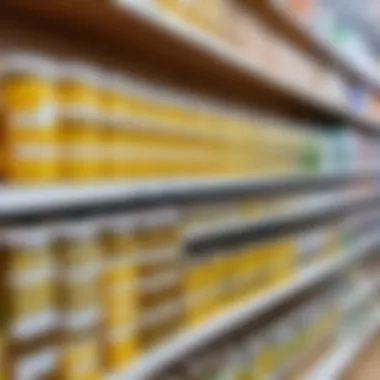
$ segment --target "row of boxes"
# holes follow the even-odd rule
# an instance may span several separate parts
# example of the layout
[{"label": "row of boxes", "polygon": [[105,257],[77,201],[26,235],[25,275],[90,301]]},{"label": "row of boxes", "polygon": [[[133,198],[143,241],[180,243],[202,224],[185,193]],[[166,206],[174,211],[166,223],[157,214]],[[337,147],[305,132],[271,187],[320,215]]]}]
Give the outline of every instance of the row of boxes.
[{"label": "row of boxes", "polygon": [[299,305],[265,326],[258,331],[254,327],[248,326],[241,332],[231,333],[229,337],[204,350],[198,354],[194,354],[190,357],[182,360],[180,364],[162,374],[153,377],[149,380],[165,380],[169,379],[178,380],[194,380],[210,378],[252,379],[257,380],[268,378],[290,378],[305,359],[313,355],[317,347],[331,343],[336,335],[337,328],[340,320],[340,311],[336,304],[336,293],[333,288],[303,305]]},{"label": "row of boxes", "polygon": [[[262,16],[251,7],[247,8],[227,0],[211,0],[203,1],[195,0],[183,1],[161,0],[144,0],[141,5],[148,6],[155,10],[162,16],[174,17],[184,24],[194,28],[212,39],[216,45],[221,41],[254,66],[273,76],[280,82],[296,89],[300,88],[336,106],[347,108],[351,111],[359,113],[373,120],[379,119],[379,94],[375,91],[368,91],[365,86],[358,87],[331,68],[318,62],[292,46],[266,24]],[[340,46],[339,41],[333,41],[335,32],[333,20],[336,24],[335,28],[340,25],[341,20],[335,20],[334,10],[314,1],[295,2],[291,1],[278,1],[279,12],[289,13],[284,17],[290,17],[295,23],[299,22],[311,29],[310,33],[314,33],[326,43],[334,43],[334,48],[344,50]],[[364,45],[360,39],[341,38],[350,47],[345,49],[351,53],[345,59],[357,60],[358,71],[367,72],[373,76],[377,75],[374,65],[375,60],[364,47],[353,56],[352,52],[357,50],[355,43]],[[368,55],[369,63],[363,64],[358,57]]]},{"label": "row of boxes", "polygon": [[[35,371],[40,376],[52,373],[64,380],[97,379],[107,373],[122,371],[142,353],[171,337],[180,331],[198,324],[230,308],[289,280],[307,265],[297,263],[297,242],[301,237],[297,234],[255,244],[238,244],[233,248],[215,251],[192,252],[186,248],[186,231],[190,226],[203,225],[206,221],[187,207],[183,209],[172,208],[75,219],[50,224],[7,228],[2,230],[3,253],[1,260],[0,290],[4,300],[2,311],[2,333],[5,340],[9,379],[22,380],[34,362],[42,363]],[[339,250],[339,226],[327,225],[326,235],[336,235],[334,243],[322,244],[310,262],[322,261]],[[226,215],[259,217],[265,207],[243,210],[247,200],[243,200],[232,208],[235,213],[231,215],[231,205],[207,220],[211,224]],[[276,207],[284,208],[290,201],[286,199]]]},{"label": "row of boxes", "polygon": [[[363,333],[373,321],[379,310],[379,283],[377,279],[378,265],[373,265],[379,261],[377,255],[373,255],[366,263],[355,264],[338,282],[331,283],[317,295],[298,303],[283,311],[268,323],[258,329],[257,324],[249,322],[243,327],[239,326],[231,330],[227,336],[192,354],[159,374],[153,376],[148,380],[196,380],[205,378],[224,378],[261,380],[265,378],[282,378],[291,379],[305,376],[319,357],[323,357],[330,347],[345,340],[348,342]],[[371,290],[364,292],[347,308],[348,294],[354,296],[364,283],[366,288],[371,283]]]},{"label": "row of boxes", "polygon": [[214,104],[207,100],[139,80],[131,76],[95,68],[88,64],[75,62],[58,63],[53,57],[33,54],[7,53],[2,58],[0,72],[4,133],[1,142],[1,170],[4,181],[11,183],[40,183],[148,178],[216,176],[238,176],[256,174],[288,174],[302,172],[302,155],[309,146],[314,134],[304,129],[286,126],[281,120],[267,120],[226,104]]},{"label": "row of boxes", "polygon": [[1,71],[1,86],[3,97],[4,133],[1,142],[1,156],[0,165],[3,181],[11,184],[97,181],[145,178],[152,179],[213,176],[288,175],[312,171],[357,170],[375,166],[379,151],[373,141],[354,132],[334,128],[330,134],[298,128],[289,125],[280,120],[270,120],[228,107],[204,102],[200,99],[105,71],[97,71],[86,65],[70,63],[60,65],[47,57],[9,54],[4,56]]},{"label": "row of boxes", "polygon": [[146,0],[147,4],[162,14],[170,16],[174,16],[183,22],[194,27],[214,39],[216,43],[222,41],[235,51],[237,55],[241,56],[253,65],[276,77],[281,82],[297,88],[302,88],[337,105],[344,105],[345,99],[345,82],[332,70],[311,59],[305,54],[298,51],[280,36],[271,30],[265,23],[260,15],[237,4],[226,0],[210,0],[202,2],[195,0],[186,1]]}]

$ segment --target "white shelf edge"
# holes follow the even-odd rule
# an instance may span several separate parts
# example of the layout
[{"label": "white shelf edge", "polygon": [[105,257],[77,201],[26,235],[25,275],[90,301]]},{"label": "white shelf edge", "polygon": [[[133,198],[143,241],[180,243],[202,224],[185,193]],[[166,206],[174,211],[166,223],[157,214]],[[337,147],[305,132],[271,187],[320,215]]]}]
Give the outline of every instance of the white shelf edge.
[{"label": "white shelf edge", "polygon": [[326,112],[345,117],[356,123],[369,125],[373,126],[379,124],[380,120],[375,120],[364,115],[351,110],[346,106],[337,102],[328,100],[324,94],[314,93],[307,90],[307,86],[296,85],[295,83],[270,73],[260,66],[255,64],[250,60],[241,55],[226,43],[202,32],[191,26],[169,15],[161,15],[158,11],[147,6],[143,1],[127,0],[113,0],[114,4],[122,9],[126,9],[140,19],[150,23],[171,35],[181,39],[186,43],[191,45],[205,52],[213,54],[214,57],[239,70],[244,71],[247,76],[261,79],[266,83],[284,93],[289,93],[294,97],[303,102],[305,98],[309,104]]},{"label": "white shelf edge", "polygon": [[331,353],[312,369],[305,378],[308,380],[339,380],[339,379],[347,368],[360,353],[373,336],[373,335],[380,327],[380,316],[377,312],[373,318],[373,319],[362,333],[351,339],[344,339],[338,343],[334,349],[332,349]]},{"label": "white shelf edge", "polygon": [[354,65],[338,50],[330,43],[314,34],[313,31],[308,30],[308,26],[298,19],[289,13],[289,11],[282,5],[278,2],[272,0],[268,2],[277,13],[289,23],[292,23],[299,32],[307,36],[308,39],[316,46],[320,49],[325,51],[325,54],[329,55],[331,60],[343,67],[345,72],[350,72],[351,76],[355,76],[363,84],[376,90],[380,90],[380,83],[379,78],[377,78],[370,73],[364,72]]},{"label": "white shelf edge", "polygon": [[[353,180],[362,173],[322,173],[317,175],[299,174],[288,176],[254,176],[250,178],[232,177],[228,178],[216,176],[210,179],[190,178],[167,180],[127,181],[119,181],[112,183],[100,183],[48,186],[43,188],[30,186],[21,187],[11,186],[0,187],[0,216],[6,214],[16,214],[28,212],[45,211],[55,207],[80,206],[91,204],[98,204],[105,201],[138,200],[147,197],[178,193],[183,194],[191,194],[196,191],[203,191],[248,188],[281,187],[329,182],[341,179],[343,181],[352,177]],[[377,173],[368,172],[369,177]]]},{"label": "white shelf edge", "polygon": [[258,228],[275,223],[285,223],[299,219],[313,217],[322,216],[331,212],[338,211],[347,207],[358,201],[363,201],[368,197],[355,197],[349,196],[343,197],[339,194],[328,199],[324,199],[323,205],[319,204],[313,205],[300,203],[300,204],[284,210],[273,212],[268,215],[251,218],[209,223],[202,224],[198,227],[192,228],[185,232],[184,240],[189,241],[196,241],[211,237],[219,237],[231,233],[238,232],[247,228]]},{"label": "white shelf edge", "polygon": [[350,252],[337,258],[328,260],[323,263],[315,265],[309,268],[288,283],[280,285],[270,291],[245,302],[242,302],[232,309],[211,319],[211,320],[199,326],[188,331],[184,331],[174,338],[143,355],[138,361],[134,363],[124,372],[120,374],[109,375],[106,380],[143,380],[163,369],[168,365],[201,346],[226,332],[226,326],[232,328],[249,320],[255,319],[264,313],[274,308],[282,302],[287,300],[338,272],[354,261],[363,258],[370,248],[379,242],[378,236],[374,236],[360,243]]},{"label": "white shelf edge", "polygon": [[323,108],[327,112],[351,118],[355,118],[358,116],[350,111],[343,105],[327,100],[325,96],[316,92],[307,91],[307,86],[296,85],[295,83],[270,73],[260,66],[256,65],[222,40],[209,36],[205,33],[169,15],[162,15],[156,10],[151,8],[142,2],[131,0],[113,0],[115,5],[124,8],[146,22],[148,22],[169,34],[181,39],[186,43],[191,45],[209,54],[213,54],[214,57],[239,70],[243,71],[250,77],[260,78],[272,87],[277,88],[281,91],[290,94],[303,102],[306,98],[308,103],[315,107]]}]

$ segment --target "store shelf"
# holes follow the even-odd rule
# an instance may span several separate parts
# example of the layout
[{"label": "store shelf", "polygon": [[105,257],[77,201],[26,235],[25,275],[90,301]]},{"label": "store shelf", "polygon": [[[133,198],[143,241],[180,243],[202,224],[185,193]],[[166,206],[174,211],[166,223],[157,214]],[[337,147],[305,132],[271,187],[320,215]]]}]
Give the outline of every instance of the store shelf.
[{"label": "store shelf", "polygon": [[183,333],[145,354],[123,373],[108,376],[108,380],[145,380],[188,354],[226,333],[233,328],[255,319],[290,299],[320,283],[342,270],[352,263],[363,258],[370,250],[378,245],[380,241],[378,236],[372,236],[361,242],[349,252],[345,252],[336,258],[313,266],[305,271],[289,282],[278,286],[270,291],[247,301],[241,303],[235,307],[213,318],[200,326]]},{"label": "store shelf", "polygon": [[380,314],[376,312],[376,314],[362,333],[355,334],[355,337],[343,338],[336,346],[329,355],[313,368],[305,378],[308,380],[339,380],[343,373],[352,362],[358,356],[373,337],[380,327]]},{"label": "store shelf", "polygon": [[380,280],[376,278],[375,280],[367,280],[364,282],[359,284],[353,293],[348,298],[344,300],[343,305],[344,310],[351,310],[355,308],[362,300],[367,299],[378,292],[380,285]]},{"label": "store shelf", "polygon": [[378,196],[353,196],[349,194],[330,194],[332,195],[315,204],[311,204],[308,199],[284,210],[280,212],[273,212],[262,217],[258,217],[251,219],[236,220],[207,224],[202,224],[185,232],[185,240],[189,250],[198,252],[204,250],[209,250],[212,246],[215,250],[219,247],[228,247],[230,244],[235,245],[237,241],[256,241],[263,240],[267,238],[285,234],[292,231],[306,228],[311,224],[323,223],[328,220],[333,219],[363,209],[374,206],[378,200]]},{"label": "store shelf", "polygon": [[283,35],[287,36],[298,48],[311,54],[314,58],[327,63],[331,66],[336,68],[348,77],[362,85],[366,88],[371,88],[378,91],[380,88],[380,83],[379,79],[371,77],[371,75],[361,71],[349,60],[342,55],[333,45],[313,34],[312,30],[308,30],[308,26],[300,20],[286,8],[281,1],[275,0],[242,0],[256,11],[255,12],[259,11],[272,26]]},{"label": "store shelf", "polygon": [[[351,122],[364,126],[377,129],[379,122],[358,114],[344,107],[334,104],[329,100],[327,96],[323,96],[307,91],[305,87],[299,86],[294,82],[285,81],[281,78],[272,74],[261,67],[255,65],[253,61],[245,58],[228,45],[197,30],[171,17],[162,17],[150,7],[144,6],[144,2],[138,2],[131,0],[114,0],[115,3],[135,14],[140,18],[147,22],[156,26],[162,31],[181,39],[183,43],[190,44],[200,50],[216,57],[235,70],[237,69],[244,72],[248,79],[253,78],[264,82],[268,85],[275,91],[286,94],[286,95],[299,101],[305,102],[309,106],[316,108],[325,113],[330,114],[347,119]],[[330,53],[324,55],[337,61],[337,57],[327,47],[320,50]],[[346,69],[347,65],[338,65],[342,69]],[[257,7],[257,2],[253,1],[253,6]]]},{"label": "store shelf", "polygon": [[129,181],[104,184],[72,185],[65,185],[41,188],[37,187],[4,187],[0,189],[0,219],[33,214],[75,210],[123,203],[135,207],[142,205],[162,205],[189,202],[196,200],[211,200],[248,195],[264,196],[309,191],[325,190],[343,187],[352,181],[366,179],[376,178],[375,174],[365,173],[356,175],[344,174],[306,175],[274,177],[240,178],[228,178],[148,181],[135,182]]},{"label": "store shelf", "polygon": [[[7,12],[36,17],[38,25],[53,24],[55,28],[62,27],[67,33],[76,34],[78,40],[84,35],[108,49],[112,47],[114,54],[125,55],[127,42],[130,51],[138,51],[147,57],[156,62],[156,66],[165,65],[170,68],[171,73],[177,72],[182,82],[188,77],[192,78],[190,85],[197,83],[201,85],[207,84],[206,88],[216,90],[225,94],[233,93],[235,98],[249,102],[263,101],[274,102],[277,110],[289,110],[310,119],[314,114],[316,120],[323,121],[347,122],[367,127],[378,132],[378,123],[332,102],[327,97],[312,92],[306,88],[285,80],[257,66],[250,60],[239,54],[234,48],[191,27],[173,18],[162,16],[145,5],[143,1],[121,0],[100,1],[92,2],[90,7],[86,0],[54,0],[47,2],[39,2],[28,0],[5,0],[1,5]],[[128,44],[134,44],[133,49]]]}]

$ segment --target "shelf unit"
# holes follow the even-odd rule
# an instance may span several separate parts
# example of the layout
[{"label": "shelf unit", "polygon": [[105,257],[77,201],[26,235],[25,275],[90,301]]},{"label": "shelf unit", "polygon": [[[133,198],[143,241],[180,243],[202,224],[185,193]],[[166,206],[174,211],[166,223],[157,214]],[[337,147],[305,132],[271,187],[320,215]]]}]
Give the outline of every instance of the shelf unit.
[{"label": "shelf unit", "polygon": [[327,379],[332,380],[339,380],[348,366],[363,350],[370,342],[380,327],[380,313],[376,313],[360,334],[358,333],[355,337],[343,338],[329,353],[326,358],[322,359],[306,376],[305,379],[312,380],[323,380]]},{"label": "shelf unit", "polygon": [[337,69],[349,78],[363,85],[364,87],[376,90],[380,90],[380,83],[378,79],[371,77],[370,74],[364,73],[352,64],[352,62],[344,58],[342,54],[335,49],[333,45],[313,34],[312,30],[308,30],[308,25],[306,25],[294,15],[290,13],[280,1],[276,0],[240,0],[245,4],[252,9],[261,14],[270,25],[287,37],[299,48],[310,54],[316,59],[322,62],[326,62],[330,65]]},{"label": "shelf unit", "polygon": [[[348,195],[342,199],[333,194],[330,199],[326,200],[323,205],[318,204],[314,206],[309,204],[300,204],[285,210],[281,213],[277,212],[272,215],[250,219],[227,222],[223,222],[209,226],[206,224],[190,230],[184,238],[190,243],[204,242],[208,243],[219,242],[223,245],[226,240],[244,235],[248,235],[250,239],[264,235],[269,230],[271,236],[275,235],[277,231],[284,233],[300,226],[304,226],[314,222],[323,221],[364,208],[373,206],[379,197],[355,196]],[[288,227],[284,231],[284,226]]]},{"label": "shelf unit", "polygon": [[350,173],[267,177],[245,178],[230,178],[170,180],[133,182],[129,181],[103,184],[67,185],[44,187],[6,187],[0,188],[0,220],[29,214],[46,213],[53,211],[82,209],[110,204],[154,205],[179,204],[195,201],[214,199],[232,198],[245,195],[254,196],[264,196],[300,193],[343,188],[354,181],[367,180],[376,180],[378,173],[366,172],[368,173],[348,174]]},{"label": "shelf unit", "polygon": [[380,243],[378,236],[372,236],[371,238],[360,243],[349,252],[343,252],[336,258],[313,266],[303,272],[287,283],[281,285],[270,291],[236,306],[232,309],[189,331],[184,332],[173,339],[144,355],[134,364],[121,374],[107,376],[107,380],[122,380],[127,379],[144,380],[161,370],[171,363],[175,362],[203,345],[224,334],[229,327],[242,325],[246,321],[250,321],[273,309],[286,301],[311,288],[343,270],[352,263],[365,257],[374,248]]},{"label": "shelf unit", "polygon": [[[126,57],[126,40],[133,40],[134,45],[130,47],[145,56],[155,57],[156,64],[164,63],[170,67],[172,72],[179,69],[192,76],[194,84],[199,78],[200,83],[207,84],[207,88],[213,87],[227,94],[233,93],[238,95],[239,100],[250,103],[250,99],[261,100],[258,98],[276,99],[275,105],[280,109],[284,104],[286,109],[292,109],[296,114],[332,122],[345,122],[372,132],[378,133],[378,121],[367,118],[347,108],[332,104],[324,98],[272,75],[237,53],[226,44],[208,36],[170,17],[162,17],[147,7],[141,2],[122,0],[93,2],[90,8],[85,0],[56,0],[48,2],[36,2],[28,0],[6,0],[0,5],[5,17],[28,17],[38,24],[42,21],[60,34],[65,33],[72,37],[74,32],[76,38],[85,35],[87,40],[95,41],[103,46]],[[152,45],[152,34],[156,40]],[[260,89],[260,97],[255,96]],[[182,74],[181,80],[187,82]]]},{"label": "shelf unit", "polygon": [[[89,5],[87,0],[56,0],[41,2],[30,0],[4,0],[0,6],[0,10],[17,18],[31,17],[34,23],[43,21],[68,33],[70,28],[98,41],[125,56],[124,36],[136,37],[134,48],[142,54],[150,54],[165,63],[171,62],[170,67],[181,68],[198,77],[200,82],[207,77],[209,87],[222,80],[216,87],[238,92],[240,99],[246,101],[260,88],[271,96],[275,96],[298,112],[316,115],[318,120],[344,121],[378,133],[378,121],[371,120],[348,109],[331,104],[323,98],[272,75],[238,55],[233,49],[173,19],[160,17],[137,1],[99,1]],[[325,174],[279,177],[199,180],[187,179],[168,181],[131,182],[77,186],[67,185],[48,188],[4,188],[0,190],[0,222],[5,223],[10,220],[38,214],[49,214],[123,205],[134,208],[186,203],[217,198],[251,195],[263,196],[342,188],[356,180],[377,180],[378,173],[355,173]],[[342,252],[339,257],[311,267],[289,282],[235,307],[192,330],[183,333],[144,355],[122,374],[108,376],[108,380],[143,380],[201,346],[225,333],[227,326],[236,326],[261,315],[342,271],[350,264],[365,257],[367,253],[380,244],[378,237],[373,237],[368,241],[357,245],[348,252]],[[224,244],[224,238],[237,238],[245,234],[252,236],[289,228],[299,227],[308,222],[322,220],[377,204],[380,196],[344,199],[317,209],[288,210],[284,213],[253,220],[241,221],[189,231],[188,244],[208,243]],[[376,319],[365,334],[355,341],[338,345],[329,358],[318,366],[307,378],[313,380],[333,380],[342,369],[359,351],[378,327],[380,318]],[[309,49],[317,52],[318,56],[336,65],[345,73],[368,85],[371,81],[355,71],[348,62],[341,60],[336,53],[316,40],[298,25],[289,25],[294,31],[302,34],[302,39],[312,45]],[[292,22],[281,15],[276,15],[283,18],[281,25]],[[148,52],[135,46],[148,45]],[[157,40],[153,45],[150,39],[153,34]]]}]

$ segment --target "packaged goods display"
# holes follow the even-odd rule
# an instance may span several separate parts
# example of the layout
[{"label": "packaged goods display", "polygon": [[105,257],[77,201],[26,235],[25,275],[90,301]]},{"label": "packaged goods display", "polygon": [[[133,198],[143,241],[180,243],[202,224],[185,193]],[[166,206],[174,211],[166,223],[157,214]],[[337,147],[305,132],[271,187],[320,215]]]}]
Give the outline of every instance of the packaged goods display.
[{"label": "packaged goods display", "polygon": [[219,176],[243,176],[269,174],[295,174],[301,172],[301,154],[306,148],[307,141],[313,138],[313,133],[300,128],[293,131],[279,121],[270,121],[223,104],[215,103],[134,79],[130,76],[97,70],[95,66],[76,62],[62,63],[43,55],[10,53],[2,57],[1,78],[5,119],[3,146],[3,181],[14,184],[97,181],[113,181],[119,179]]},{"label": "packaged goods display", "polygon": [[[46,3],[0,2],[0,35],[0,380],[271,380],[314,379],[306,374],[348,342],[352,345],[380,326],[379,236],[380,216],[378,205],[380,191],[379,166],[380,152],[376,121],[380,116],[380,93],[364,78],[376,76],[371,49],[353,27],[348,29],[323,0],[264,0],[260,2],[233,0],[96,0],[89,9],[86,1],[61,2],[52,0]],[[348,62],[347,66],[319,51],[323,43]]]},{"label": "packaged goods display", "polygon": [[229,337],[202,351],[184,359],[178,366],[157,377],[153,377],[148,380],[169,379],[204,379],[213,378],[253,379],[276,378],[294,378],[298,367],[306,360],[312,358],[319,347],[329,348],[337,337],[336,333],[341,317],[341,311],[336,302],[337,298],[337,293],[334,288],[282,314],[258,330],[248,325],[243,332],[236,332]]},{"label": "packaged goods display", "polygon": [[[285,84],[300,88],[317,97],[374,120],[379,120],[379,97],[376,91],[370,91],[366,86],[354,84],[342,77],[340,73],[316,60],[289,43],[282,35],[271,29],[257,10],[253,6],[243,7],[238,1],[214,0],[200,4],[197,0],[183,1],[147,0],[137,3],[132,0],[120,0],[120,5],[147,8],[165,21],[169,18],[170,24],[176,19],[180,27],[187,26],[192,29],[188,33],[200,32],[202,36],[218,47],[222,41],[224,47],[230,48],[237,56],[247,60],[254,68],[258,68]],[[350,62],[353,70],[372,78],[378,78],[377,60],[374,48],[366,43],[359,31],[349,26],[347,22],[338,17],[335,9],[321,1],[299,2],[271,0],[264,0],[273,5],[273,12],[285,13],[282,17],[288,17],[298,23],[315,39],[317,45],[319,39],[330,48],[336,49],[338,55]]]},{"label": "packaged goods display", "polygon": [[147,7],[156,12],[159,17],[177,19],[181,25],[187,25],[194,31],[201,32],[204,37],[209,37],[213,43],[218,45],[222,42],[239,56],[247,60],[253,67],[257,67],[274,76],[279,81],[302,88],[317,96],[322,96],[337,105],[344,105],[345,83],[337,73],[327,67],[323,66],[294,48],[279,35],[274,32],[266,25],[261,16],[242,7],[236,1],[220,0],[213,0],[202,2],[196,0],[184,1],[146,0],[138,4],[130,0],[120,0],[121,4],[143,7]]},{"label": "packaged goods display", "polygon": [[[338,282],[311,299],[292,308],[258,329],[253,327],[245,326],[243,331],[230,334],[228,338],[218,342],[208,348],[183,359],[181,363],[163,373],[148,380],[169,379],[189,379],[226,378],[251,379],[278,378],[293,379],[307,375],[308,368],[317,361],[321,359],[343,340],[347,342],[354,336],[361,333],[378,308],[378,296],[379,283],[374,274],[365,280],[367,284],[372,283],[371,292],[362,293],[361,297],[356,297],[356,302],[351,302],[351,307],[347,309],[347,281]],[[357,283],[353,280],[352,284],[358,289]]]},{"label": "packaged goods display", "polygon": [[[204,219],[189,219],[190,205],[185,208],[164,208],[138,212],[129,212],[73,219],[50,224],[6,228],[2,232],[2,267],[5,271],[2,280],[5,304],[4,324],[5,357],[12,357],[5,367],[10,379],[21,380],[31,364],[39,360],[44,365],[35,369],[41,376],[53,373],[63,379],[96,379],[109,373],[117,373],[124,370],[142,354],[175,337],[177,333],[202,325],[236,306],[286,284],[310,267],[340,256],[344,251],[341,222],[331,223],[263,240],[236,242],[228,248],[191,249],[187,247],[184,232],[189,225],[205,224]],[[283,322],[268,330],[252,347],[262,346],[256,366],[261,374],[283,366],[285,351],[294,359],[298,352],[279,349],[286,343],[273,343],[272,338],[287,336],[289,323]],[[217,218],[227,217],[233,209],[235,218],[246,203],[235,201],[218,211]],[[245,362],[229,345],[221,354],[233,361]],[[377,225],[374,210],[366,218],[372,222],[372,229]],[[199,215],[202,206],[194,204],[193,215]],[[312,308],[309,317],[317,320],[318,313]],[[368,233],[368,228],[355,232],[359,236]],[[213,206],[209,205],[205,212],[209,217]],[[312,202],[310,195],[302,201]],[[289,207],[289,198],[282,201]],[[304,347],[299,343],[299,355]],[[291,205],[296,201],[292,196]]]},{"label": "packaged goods display", "polygon": [[[74,183],[133,179],[194,178],[210,176],[219,177],[241,177],[271,175],[295,175],[310,171],[319,172],[351,169],[346,162],[361,163],[353,143],[364,138],[359,135],[342,129],[333,140],[329,132],[324,133],[291,124],[282,119],[270,119],[205,99],[199,99],[193,95],[182,93],[129,76],[97,69],[95,65],[74,62],[62,63],[42,55],[8,53],[1,59],[1,85],[3,96],[3,110],[5,114],[4,137],[2,141],[3,160],[2,169],[3,182],[11,184]],[[365,148],[373,145],[373,141],[364,139]]]}]

